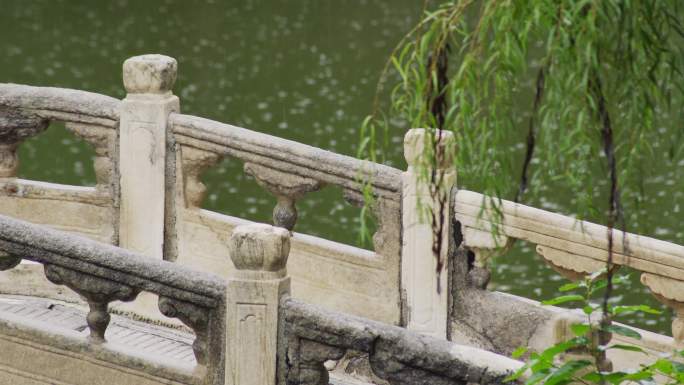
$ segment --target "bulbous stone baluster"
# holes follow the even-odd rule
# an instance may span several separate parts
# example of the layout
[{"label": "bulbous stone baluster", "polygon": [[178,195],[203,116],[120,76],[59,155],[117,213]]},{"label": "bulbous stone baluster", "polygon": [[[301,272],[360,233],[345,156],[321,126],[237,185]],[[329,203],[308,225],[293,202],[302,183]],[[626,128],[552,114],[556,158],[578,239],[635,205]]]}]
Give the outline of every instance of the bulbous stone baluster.
[{"label": "bulbous stone baluster", "polygon": [[103,343],[105,340],[105,331],[110,321],[110,317],[108,311],[108,304],[113,301],[132,301],[139,294],[138,290],[126,285],[102,278],[86,274],[55,265],[46,264],[44,267],[46,276],[51,282],[61,285],[65,285],[85,298],[89,305],[89,312],[86,319],[90,331],[89,340],[95,343]]},{"label": "bulbous stone baluster", "polygon": [[165,297],[159,297],[159,308],[162,314],[168,317],[177,318],[193,330],[196,336],[192,346],[198,366],[206,367],[208,363],[208,338],[209,316],[209,310],[190,303]]},{"label": "bulbous stone baluster", "polygon": [[314,179],[286,173],[276,170],[251,163],[245,163],[244,168],[245,172],[255,178],[258,184],[277,197],[277,203],[273,212],[273,225],[285,228],[292,231],[296,223],[298,214],[295,205],[296,201],[309,192],[316,191],[323,187],[323,183]]},{"label": "bulbous stone baluster", "polygon": [[36,135],[43,131],[47,128],[49,122],[47,120],[22,112],[12,109],[0,107],[0,177],[15,177],[19,166],[19,162],[17,154],[18,146],[26,139]]}]

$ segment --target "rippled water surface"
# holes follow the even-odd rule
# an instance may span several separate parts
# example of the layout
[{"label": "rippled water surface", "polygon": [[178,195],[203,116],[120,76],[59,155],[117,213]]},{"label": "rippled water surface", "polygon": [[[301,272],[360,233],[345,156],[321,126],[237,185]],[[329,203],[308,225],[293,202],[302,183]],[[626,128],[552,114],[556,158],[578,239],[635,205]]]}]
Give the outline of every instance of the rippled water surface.
[{"label": "rippled water surface", "polygon": [[[164,53],[179,60],[179,78],[175,87],[183,112],[225,122],[353,156],[358,140],[358,126],[370,110],[377,78],[393,46],[417,19],[422,2],[414,0],[306,0],[198,1],[182,0],[110,1],[60,0],[0,0],[0,82],[8,82],[82,89],[122,98],[121,65],[127,57],[147,53]],[[93,185],[92,150],[55,124],[46,133],[25,143],[20,150],[22,177],[61,183]],[[653,165],[643,185],[648,200],[638,205],[644,219],[630,223],[631,230],[684,244],[684,234],[678,224],[684,219],[679,207],[682,201],[681,164]],[[269,221],[275,200],[242,172],[242,164],[229,158],[204,175],[209,191],[205,208],[260,221]],[[563,281],[534,254],[534,247],[520,242],[510,253],[495,260],[493,288],[537,299],[550,298]],[[338,189],[328,188],[305,197],[298,204],[300,219],[296,230],[347,243],[358,242],[358,209],[345,204]],[[567,213],[573,194],[550,185],[531,205]],[[625,304],[644,303],[659,306],[640,284],[636,272],[619,297]],[[625,321],[656,331],[669,331],[670,314],[667,310],[661,317],[647,319],[634,316]],[[388,163],[399,168],[406,167],[401,157],[402,130],[392,133],[393,152]],[[477,190],[477,181],[465,181],[466,187]],[[520,153],[522,146],[513,144],[512,151]],[[525,138],[521,129],[520,142]]]}]

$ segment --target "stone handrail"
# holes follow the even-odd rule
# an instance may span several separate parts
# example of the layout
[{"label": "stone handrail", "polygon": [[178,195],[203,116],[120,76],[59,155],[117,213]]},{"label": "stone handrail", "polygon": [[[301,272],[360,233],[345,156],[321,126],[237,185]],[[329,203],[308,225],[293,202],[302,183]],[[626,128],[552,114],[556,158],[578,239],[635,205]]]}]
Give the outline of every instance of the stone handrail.
[{"label": "stone handrail", "polygon": [[194,116],[172,113],[169,118],[177,142],[188,146],[237,158],[246,162],[266,167],[286,173],[314,179],[326,184],[335,185],[361,194],[359,180],[367,177],[378,195],[398,202],[400,195],[400,170],[387,166],[362,160],[262,133]]},{"label": "stone handrail", "polygon": [[[90,330],[89,342],[101,345],[105,340],[105,332],[110,320],[108,304],[114,300],[131,301],[143,291],[159,294],[159,308],[166,316],[178,318],[195,332],[196,339],[193,345],[198,366],[196,372],[213,374],[206,367],[217,367],[223,358],[221,338],[223,331],[221,324],[224,316],[221,311],[225,304],[226,282],[218,277],[194,271],[170,262],[153,260],[136,253],[106,244],[0,215],[0,270],[8,270],[18,265],[23,258],[43,264],[47,278],[53,283],[65,285],[85,298],[90,308],[86,321]],[[207,383],[213,383],[210,378]]]},{"label": "stone handrail", "polygon": [[121,101],[111,97],[95,93],[77,90],[49,87],[39,87],[24,85],[0,83],[0,107],[24,110],[30,112],[43,119],[80,123],[95,123],[115,129],[118,124],[119,112]]},{"label": "stone handrail", "polygon": [[284,326],[283,336],[287,341],[287,351],[280,355],[280,383],[310,385],[328,384],[328,371],[324,365],[325,361],[341,359],[347,351],[361,352],[366,355],[373,374],[393,385],[406,385],[429,384],[433,385],[460,384],[505,384],[503,380],[522,366],[521,362],[490,352],[450,342],[397,327],[327,310],[295,300],[287,299],[281,304]]},{"label": "stone handrail", "polygon": [[[486,270],[487,259],[507,244],[507,238],[520,239],[537,245],[536,250],[554,269],[567,278],[574,279],[603,268],[608,258],[608,227],[504,200],[500,201],[501,218],[497,218],[492,212],[489,198],[481,194],[464,190],[454,193],[453,206],[454,218],[462,225],[463,245],[475,253],[475,269],[470,276],[481,274]],[[684,246],[644,236],[613,230],[613,246],[612,259],[614,264],[626,266],[642,272],[641,282],[651,290],[658,300],[673,308],[676,314],[672,327],[673,337],[678,344],[684,342]]]}]

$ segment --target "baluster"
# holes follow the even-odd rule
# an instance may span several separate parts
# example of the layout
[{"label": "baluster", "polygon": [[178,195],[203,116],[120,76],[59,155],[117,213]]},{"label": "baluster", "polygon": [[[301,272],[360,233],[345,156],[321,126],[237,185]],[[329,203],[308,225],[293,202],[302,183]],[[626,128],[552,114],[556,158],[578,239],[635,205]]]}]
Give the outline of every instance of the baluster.
[{"label": "baluster", "polygon": [[182,177],[185,205],[186,208],[200,208],[206,194],[206,187],[200,179],[201,174],[208,168],[214,166],[220,161],[222,157],[216,153],[187,146],[180,147],[183,177]]},{"label": "baluster", "polygon": [[194,354],[198,365],[195,371],[198,375],[202,376],[206,373],[209,362],[209,326],[210,310],[194,304],[166,297],[160,296],[158,304],[161,313],[168,317],[180,319],[184,324],[192,329],[196,337],[192,345]]},{"label": "baluster", "polygon": [[277,203],[273,211],[273,225],[292,231],[297,221],[297,216],[296,201],[302,197],[307,193],[316,191],[323,187],[323,183],[313,179],[283,172],[252,163],[245,163],[244,168],[245,172],[255,178],[258,184],[277,197]]},{"label": "baluster", "polygon": [[47,120],[13,109],[0,107],[0,178],[9,178],[16,177],[19,164],[19,160],[17,154],[17,150],[20,144],[25,140],[42,132],[47,128],[49,123]]},{"label": "baluster", "polygon": [[307,385],[329,385],[329,375],[328,370],[325,366],[325,361],[338,360],[344,356],[346,349],[317,342],[305,339],[298,339],[295,346],[290,347],[298,350],[296,360],[297,370],[293,370],[288,373],[288,384]]},{"label": "baluster", "polygon": [[658,301],[674,310],[674,318],[671,327],[672,335],[676,344],[680,346],[684,344],[684,282],[674,279],[650,273],[643,273],[641,276],[641,283],[648,287],[654,296]]},{"label": "baluster", "polygon": [[47,264],[44,267],[46,277],[53,283],[66,286],[73,290],[86,299],[89,305],[89,312],[86,319],[90,330],[89,341],[96,343],[101,343],[105,342],[105,331],[110,321],[110,317],[108,313],[108,306],[111,301],[122,301],[126,302],[134,300],[140,291],[124,284],[72,270],[57,265]]},{"label": "baluster", "polygon": [[96,177],[96,188],[101,191],[113,194],[115,187],[118,183],[115,179],[115,173],[116,139],[117,131],[107,127],[81,123],[67,122],[65,125],[66,129],[85,141],[91,145],[95,151],[94,169]]},{"label": "baluster", "polygon": [[467,227],[463,228],[463,245],[474,254],[474,259],[468,273],[468,281],[473,286],[482,289],[486,289],[491,277],[491,273],[489,267],[489,260],[504,248],[509,243],[509,238],[505,236]]}]

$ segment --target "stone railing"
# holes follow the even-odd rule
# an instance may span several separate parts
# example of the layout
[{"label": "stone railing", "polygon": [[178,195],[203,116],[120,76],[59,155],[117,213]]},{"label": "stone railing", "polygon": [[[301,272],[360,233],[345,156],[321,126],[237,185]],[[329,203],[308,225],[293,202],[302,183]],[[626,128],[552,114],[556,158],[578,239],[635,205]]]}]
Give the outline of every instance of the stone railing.
[{"label": "stone railing", "polygon": [[[511,239],[520,239],[536,245],[536,251],[550,267],[569,280],[576,280],[605,267],[608,256],[608,228],[566,216],[503,200],[500,207],[502,215],[496,218],[490,208],[489,199],[481,194],[460,189],[452,195],[453,218],[458,227],[462,262],[458,262],[455,275],[460,277],[458,300],[454,312],[461,314],[456,318],[471,326],[470,330],[481,337],[489,333],[484,330],[495,325],[491,315],[481,313],[477,318],[467,315],[469,306],[480,308],[485,304],[498,308],[500,319],[504,318],[502,310],[507,309],[508,323],[516,315],[519,320],[518,335],[526,335],[528,344],[545,331],[540,326],[552,319],[558,322],[559,312],[541,311],[542,307],[532,306],[513,300],[511,295],[493,299],[491,295],[474,289],[485,289],[489,280],[488,261],[492,256],[502,252]],[[650,289],[658,300],[673,309],[672,338],[638,330],[645,337],[640,341],[626,339],[652,352],[665,352],[681,347],[684,342],[684,260],[684,247],[655,239],[614,230],[612,234],[613,240],[613,263],[618,266],[626,266],[641,272],[641,282]],[[525,341],[512,339],[494,341],[490,338],[488,343],[477,345],[499,345],[492,350],[504,352]],[[629,358],[617,357],[612,360],[621,368],[633,367],[639,355]],[[583,318],[565,312],[565,320],[554,324],[557,328],[566,326],[575,319]],[[556,330],[557,336],[550,339],[563,338],[563,331]],[[534,330],[524,326],[534,319]],[[614,335],[613,339],[626,340],[623,336]],[[464,331],[463,327],[454,326],[457,330]]]},{"label": "stone railing", "polygon": [[[6,217],[0,215],[0,269],[5,270],[15,268],[24,258],[42,264],[46,276],[52,283],[66,286],[87,300],[89,311],[86,319],[90,332],[85,344],[75,345],[62,342],[60,347],[66,350],[85,350],[95,354],[101,353],[87,345],[105,345],[105,333],[110,320],[108,309],[110,303],[116,301],[131,301],[144,291],[154,293],[159,296],[159,307],[166,316],[179,318],[194,331],[196,338],[193,347],[197,363],[194,373],[180,370],[170,373],[157,370],[154,374],[173,379],[179,376],[189,383],[200,382],[194,377],[203,378],[208,374],[212,378],[205,383],[219,383],[215,376],[223,358],[223,349],[226,283],[218,277],[193,271],[185,267],[165,261],[155,261],[132,252],[85,238]],[[43,338],[33,342],[48,344]],[[124,361],[121,366],[134,365]]]},{"label": "stone railing", "polygon": [[[491,384],[505,384],[504,380],[520,367],[521,363],[490,352],[423,335],[394,326],[383,324],[358,317],[332,312],[295,300],[284,300],[283,304],[284,338],[288,341],[287,348],[281,357],[281,380],[289,384],[317,385],[328,384],[329,376],[325,363],[331,360],[339,360],[348,352],[355,352],[357,370],[362,364],[370,367],[369,377],[379,378],[392,385]],[[363,357],[364,362],[359,366],[358,357]]]},{"label": "stone railing", "polygon": [[[450,159],[443,159],[437,167],[444,185],[435,193],[418,183],[427,133],[419,129],[408,131],[404,146],[407,171],[367,162],[243,128],[180,113],[180,101],[172,93],[177,67],[175,59],[159,55],[148,55],[127,59],[123,68],[127,96],[123,101],[82,91],[8,84],[0,84],[0,213],[123,247],[158,261],[172,261],[183,266],[228,277],[240,269],[225,258],[232,253],[227,242],[236,227],[248,221],[202,209],[205,190],[199,176],[227,156],[243,162],[245,171],[275,197],[273,224],[294,231],[298,219],[296,201],[321,188],[341,187],[348,202],[362,204],[362,180],[369,181],[376,199],[372,209],[378,222],[373,252],[292,231],[288,268],[293,298],[332,309],[411,329],[431,336],[459,341],[507,354],[520,345],[547,346],[562,337],[576,316],[568,311],[542,306],[522,298],[484,290],[489,280],[487,261],[510,237],[534,242],[543,258],[570,279],[600,268],[606,257],[606,228],[556,214],[504,201],[504,224],[500,237],[493,240],[486,210],[481,216],[482,194],[456,190],[456,174]],[[17,179],[17,148],[23,140],[41,133],[51,122],[65,122],[66,128],[95,147],[96,187],[68,186]],[[633,235],[615,234],[615,262],[643,272],[642,282],[678,314],[673,324],[673,338],[646,333],[650,350],[665,351],[682,340],[682,246]],[[46,282],[38,265],[21,265],[0,275],[0,292],[55,297],[56,290]],[[440,256],[433,257],[432,227],[420,218],[418,207],[435,213],[444,225]],[[134,307],[124,308],[150,317],[149,308],[156,308],[154,298],[142,294]],[[448,149],[455,145],[447,132],[438,143]],[[514,328],[518,333],[500,333]]]},{"label": "stone railing", "polygon": [[[401,225],[401,171],[238,127],[179,113],[179,100],[171,92],[176,76],[176,63],[174,59],[158,55],[148,55],[128,59],[124,65],[124,86],[129,93],[123,101],[81,91],[7,84],[0,84],[0,181],[0,213],[47,225],[133,250],[152,258],[173,261],[186,266],[227,276],[235,267],[222,263],[228,251],[225,241],[235,226],[245,223],[243,219],[201,209],[205,189],[200,180],[201,174],[226,156],[244,162],[244,169],[276,198],[272,223],[293,230],[297,221],[296,202],[309,192],[332,187],[342,188],[346,200],[358,206],[363,200],[359,179],[369,178],[377,199],[373,208],[378,224],[374,240],[374,252],[294,232],[290,268],[293,281],[293,292],[296,297],[381,321],[399,324],[403,323],[400,281]],[[16,150],[21,141],[38,134],[50,123],[65,122],[67,128],[93,145],[97,155],[95,166],[98,182],[96,187],[69,186],[18,179]],[[20,287],[15,284],[19,277],[0,277],[0,292],[30,292],[44,296],[54,295],[40,278],[40,272],[30,272],[38,278],[27,283],[24,270],[36,269],[32,266],[21,266],[14,275],[25,277]],[[144,313],[145,304],[127,309]]]},{"label": "stone railing", "polygon": [[[50,347],[36,350],[34,360],[48,362],[44,356],[57,350],[85,353],[122,370],[116,384],[137,384],[136,374],[132,369],[155,376],[162,383],[184,384],[285,385],[327,385],[328,375],[323,361],[341,358],[346,349],[367,353],[372,371],[390,384],[497,384],[520,367],[522,363],[488,352],[421,335],[404,329],[353,316],[327,311],[289,298],[290,282],[286,268],[290,246],[290,233],[284,229],[260,224],[242,225],[233,231],[228,244],[236,270],[228,279],[191,270],[168,261],[156,261],[123,249],[0,215],[0,269],[6,270],[17,266],[23,257],[42,264],[47,278],[55,284],[65,285],[85,298],[89,307],[87,319],[90,335],[86,338],[50,335],[50,330],[33,329],[9,322],[0,314],[0,338],[13,337],[0,353],[0,362],[7,362],[15,354],[16,344]],[[143,359],[116,353],[117,347],[105,339],[109,322],[108,305],[114,301],[132,301],[140,292],[150,292],[159,296],[158,307],[164,315],[177,318],[193,330],[196,337],[193,347],[197,365],[193,368],[142,365]],[[60,368],[50,368],[51,382],[85,384],[96,372],[86,376],[71,369],[80,367],[77,362]],[[46,367],[28,365],[22,375],[42,378]],[[4,368],[0,373],[0,382],[5,382],[8,371]],[[22,373],[21,368],[12,368],[10,374]],[[72,360],[84,359],[74,354]]]}]

